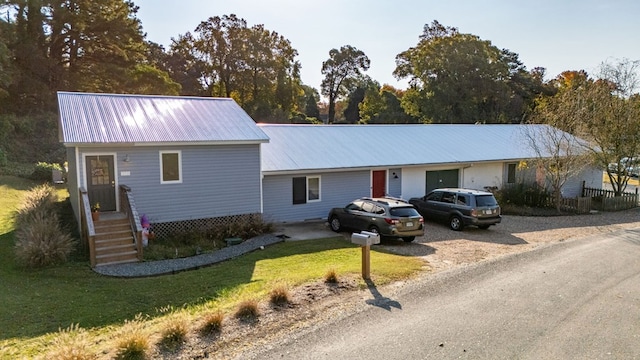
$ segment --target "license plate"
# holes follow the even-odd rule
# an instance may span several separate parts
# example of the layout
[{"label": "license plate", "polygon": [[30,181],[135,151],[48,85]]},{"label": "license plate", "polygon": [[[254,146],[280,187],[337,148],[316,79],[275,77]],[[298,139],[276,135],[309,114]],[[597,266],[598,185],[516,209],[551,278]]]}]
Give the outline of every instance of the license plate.
[{"label": "license plate", "polygon": [[492,210],[485,210],[484,213],[487,214],[492,214]]},{"label": "license plate", "polygon": [[407,222],[406,225],[408,227],[412,227],[413,226],[413,222]]}]

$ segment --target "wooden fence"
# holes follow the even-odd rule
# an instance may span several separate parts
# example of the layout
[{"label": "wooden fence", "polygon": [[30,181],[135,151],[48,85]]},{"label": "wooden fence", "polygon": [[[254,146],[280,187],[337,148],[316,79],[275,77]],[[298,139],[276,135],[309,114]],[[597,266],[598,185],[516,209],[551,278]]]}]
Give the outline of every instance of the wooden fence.
[{"label": "wooden fence", "polygon": [[636,187],[635,193],[624,192],[620,196],[616,196],[614,191],[609,190],[585,187],[583,181],[582,192],[582,196],[592,198],[592,208],[603,211],[613,211],[629,209],[637,207],[640,205],[640,198]]}]

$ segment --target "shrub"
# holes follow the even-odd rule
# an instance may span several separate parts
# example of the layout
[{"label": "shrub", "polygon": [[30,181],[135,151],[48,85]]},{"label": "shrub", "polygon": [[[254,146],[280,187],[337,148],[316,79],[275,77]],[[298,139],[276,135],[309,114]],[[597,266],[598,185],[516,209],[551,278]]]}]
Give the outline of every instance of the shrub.
[{"label": "shrub", "polygon": [[57,170],[61,171],[63,170],[60,164],[42,162],[38,162],[36,165],[34,170],[30,177],[32,180],[41,181],[52,181],[52,171]]},{"label": "shrub", "polygon": [[161,333],[160,345],[167,349],[174,350],[180,347],[186,340],[189,328],[187,319],[185,315],[178,313],[174,313],[167,318]]},{"label": "shrub", "polygon": [[25,266],[30,267],[42,267],[66,261],[73,250],[75,245],[75,240],[67,233],[62,232],[59,226],[58,218],[55,213],[47,214],[43,212],[39,211],[30,216],[29,221],[22,224],[20,228],[15,232],[16,243],[15,247],[16,253],[16,259]]},{"label": "shrub", "polygon": [[280,306],[288,304],[290,301],[290,295],[287,286],[283,284],[278,284],[271,290],[270,295],[270,301],[273,305]]},{"label": "shrub", "polygon": [[325,275],[324,279],[325,283],[335,284],[338,283],[338,277],[336,272],[335,269],[329,269]]},{"label": "shrub", "polygon": [[530,184],[518,183],[504,187],[495,193],[496,199],[501,206],[511,205],[520,206],[525,206],[542,208],[554,206],[550,200],[550,194],[544,188],[539,186],[536,184]]},{"label": "shrub", "polygon": [[144,330],[144,321],[139,314],[133,321],[126,321],[119,334],[119,338],[116,344],[116,359],[127,360],[139,360],[146,359],[150,344],[147,335]]},{"label": "shrub", "polygon": [[217,311],[209,312],[204,315],[203,323],[200,329],[201,334],[207,335],[208,334],[213,334],[218,333],[221,331],[224,319],[224,313],[218,309]]},{"label": "shrub", "polygon": [[65,329],[61,329],[54,339],[50,348],[45,357],[47,359],[70,360],[89,360],[98,359],[97,354],[90,351],[90,342],[86,330],[80,328],[78,324],[72,325]]},{"label": "shrub", "polygon": [[245,321],[250,322],[255,320],[259,316],[258,303],[255,299],[248,299],[250,300],[245,300],[240,303],[237,308],[235,315],[236,318]]}]

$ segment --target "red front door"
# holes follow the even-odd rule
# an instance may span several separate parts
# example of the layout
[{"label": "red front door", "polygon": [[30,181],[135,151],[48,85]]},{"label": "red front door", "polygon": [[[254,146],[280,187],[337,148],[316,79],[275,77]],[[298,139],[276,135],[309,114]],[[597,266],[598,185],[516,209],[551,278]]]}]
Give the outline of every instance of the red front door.
[{"label": "red front door", "polygon": [[372,171],[372,197],[384,197],[386,194],[386,170],[381,170],[377,171]]}]

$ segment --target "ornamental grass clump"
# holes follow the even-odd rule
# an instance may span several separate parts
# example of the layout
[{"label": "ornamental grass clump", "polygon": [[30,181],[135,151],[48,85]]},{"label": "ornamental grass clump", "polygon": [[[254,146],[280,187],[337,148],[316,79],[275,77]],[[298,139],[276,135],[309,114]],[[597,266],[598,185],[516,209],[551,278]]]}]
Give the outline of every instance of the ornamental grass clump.
[{"label": "ornamental grass clump", "polygon": [[87,332],[85,329],[80,328],[78,324],[72,325],[65,329],[60,329],[53,340],[45,357],[46,359],[69,360],[93,360],[98,359],[97,353],[94,353],[90,348],[91,343],[89,340]]},{"label": "ornamental grass clump", "polygon": [[288,288],[285,284],[278,284],[271,290],[270,295],[270,301],[272,305],[278,306],[282,306],[287,305],[290,301],[290,296]]},{"label": "ornamental grass clump", "polygon": [[117,342],[116,343],[116,359],[123,360],[142,360],[147,358],[147,354],[150,348],[150,344],[149,337],[144,328],[145,322],[142,316],[138,315],[134,320],[126,321],[124,325],[120,330]]},{"label": "ornamental grass clump", "polygon": [[26,193],[21,204],[17,209],[15,215],[15,227],[20,228],[31,222],[34,216],[42,214],[46,215],[55,213],[55,204],[57,200],[56,191],[51,185],[45,184],[34,187],[27,192]]},{"label": "ornamental grass clump", "polygon": [[336,272],[335,269],[329,269],[325,275],[324,279],[325,283],[334,284],[338,283],[338,277]]},{"label": "ornamental grass clump", "polygon": [[15,213],[16,229],[15,237],[16,241],[15,248],[16,258],[19,263],[27,267],[41,267],[65,262],[75,247],[75,241],[70,234],[62,231],[55,207],[56,200],[55,189],[49,185],[40,185],[27,192],[21,205]]},{"label": "ornamental grass clump", "polygon": [[223,324],[224,318],[224,314],[221,310],[217,310],[204,314],[202,326],[200,328],[200,333],[203,335],[208,335],[217,334],[221,332]]},{"label": "ornamental grass clump", "polygon": [[240,320],[246,322],[252,322],[256,320],[259,315],[258,302],[253,299],[243,301],[239,304],[235,313],[235,317]]},{"label": "ornamental grass clump", "polygon": [[64,232],[60,229],[58,217],[55,213],[46,214],[42,212],[36,212],[28,221],[23,223],[21,227],[17,229],[15,236],[16,242],[15,247],[16,261],[24,266],[32,268],[42,267],[60,263],[66,262],[71,253],[75,247],[75,241],[70,234]]},{"label": "ornamental grass clump", "polygon": [[189,328],[189,323],[186,316],[180,313],[173,313],[166,318],[161,331],[161,338],[159,344],[166,349],[171,350],[175,350],[181,347],[186,341]]}]

